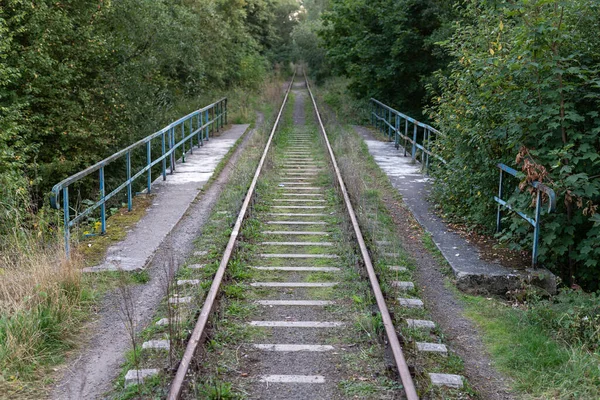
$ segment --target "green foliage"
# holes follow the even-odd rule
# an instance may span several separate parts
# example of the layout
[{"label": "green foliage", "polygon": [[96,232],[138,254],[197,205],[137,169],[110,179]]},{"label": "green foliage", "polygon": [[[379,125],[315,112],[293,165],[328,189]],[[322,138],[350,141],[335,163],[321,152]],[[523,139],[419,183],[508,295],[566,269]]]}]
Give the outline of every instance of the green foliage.
[{"label": "green foliage", "polygon": [[[68,0],[58,3],[48,0],[35,1],[6,0],[0,8],[0,196],[0,237],[19,229],[24,222],[31,221],[52,185],[160,128],[177,117],[214,100],[216,96],[231,87],[257,88],[267,74],[270,62],[288,60],[290,34],[296,20],[289,17],[299,6],[292,0],[195,0],[180,2],[161,0],[132,0],[93,2]],[[87,199],[98,183],[90,182],[79,188],[82,199]],[[116,172],[108,168],[107,181],[117,179]]]},{"label": "green foliage", "polygon": [[[457,24],[454,36],[442,44],[454,58],[449,75],[438,74],[440,88],[431,114],[444,135],[437,143],[437,151],[450,162],[448,168],[437,171],[437,198],[447,213],[490,230],[494,226],[495,204],[489,200],[497,190],[498,172],[495,166],[499,161],[512,166],[519,165],[523,171],[522,183],[538,180],[553,188],[558,195],[558,209],[555,214],[543,215],[540,261],[553,269],[570,282],[576,280],[590,289],[598,289],[600,254],[600,227],[594,214],[600,197],[600,158],[599,153],[600,111],[600,40],[598,36],[600,3],[588,0],[562,1],[472,1],[464,2],[462,21]],[[531,248],[531,235],[529,226],[513,214],[506,217],[503,239],[511,241],[517,247]],[[511,193],[520,181],[514,180],[506,184],[513,204],[532,215],[531,195],[527,193]]]},{"label": "green foliage", "polygon": [[449,59],[434,43],[448,36],[448,28],[453,12],[452,2],[441,0],[332,0],[330,10],[323,15],[323,28],[320,32],[327,54],[329,63],[335,72],[351,77],[351,88],[356,95],[362,98],[375,97],[404,111],[416,116],[421,115],[423,106],[427,104],[427,99],[425,86],[434,71],[445,67]]},{"label": "green foliage", "polygon": [[528,317],[535,323],[543,327],[546,331],[553,332],[556,338],[596,354],[600,349],[600,300],[598,294],[589,294],[579,290],[564,289],[558,295],[551,299],[534,301],[528,312]]},{"label": "green foliage", "polygon": [[[547,399],[595,399],[600,397],[600,371],[598,367],[598,354],[582,349],[577,345],[580,341],[565,343],[561,327],[558,331],[546,329],[551,320],[563,325],[576,320],[572,316],[562,315],[563,299],[556,306],[551,303],[535,304],[531,310],[510,307],[505,304],[479,297],[465,297],[467,301],[467,316],[474,319],[480,327],[486,344],[497,368],[513,380],[512,387],[522,395],[518,398]],[[538,315],[546,312],[554,314],[551,318],[543,317],[541,322]],[[581,302],[577,299],[581,294],[577,294],[571,298],[575,304]],[[592,311],[593,307],[587,301],[587,310]],[[572,294],[564,293],[565,299]]]}]

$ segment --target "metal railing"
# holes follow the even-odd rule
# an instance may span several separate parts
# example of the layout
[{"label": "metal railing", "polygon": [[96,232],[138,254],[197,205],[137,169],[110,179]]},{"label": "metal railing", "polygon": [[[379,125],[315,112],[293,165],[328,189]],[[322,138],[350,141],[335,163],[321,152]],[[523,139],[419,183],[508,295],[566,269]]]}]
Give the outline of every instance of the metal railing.
[{"label": "metal railing", "polygon": [[[132,187],[135,180],[146,173],[147,178],[146,191],[150,194],[152,183],[152,168],[161,162],[162,176],[166,181],[167,171],[167,158],[169,162],[169,173],[172,174],[176,169],[176,150],[181,148],[181,161],[185,163],[186,145],[189,141],[189,150],[193,153],[194,141],[196,137],[197,146],[202,146],[205,140],[208,141],[210,133],[215,131],[227,124],[227,98],[223,98],[205,107],[195,111],[173,122],[159,131],[152,134],[84,170],[65,179],[53,187],[50,200],[52,208],[61,209],[60,198],[62,192],[62,207],[64,215],[64,227],[65,251],[68,258],[70,254],[70,228],[92,213],[95,209],[100,208],[100,229],[102,234],[106,233],[106,202],[123,190],[127,189],[127,197],[128,211],[132,210]],[[75,208],[75,216],[71,218],[69,199],[69,186],[96,172],[98,172],[99,200],[80,212]],[[106,166],[125,157],[126,180],[109,193],[106,193],[106,185],[105,170]],[[133,174],[131,163],[132,151],[145,146],[146,157],[145,166]],[[160,156],[153,159],[152,152],[153,145],[160,148]]]},{"label": "metal railing", "polygon": [[517,171],[501,163],[496,166],[500,169],[499,188],[499,192],[498,196],[494,196],[494,200],[498,203],[497,218],[497,233],[502,230],[501,222],[502,216],[502,206],[514,212],[534,227],[534,232],[532,258],[532,267],[536,268],[537,264],[538,250],[538,245],[540,233],[540,220],[542,201],[542,193],[546,194],[549,200],[548,209],[549,213],[554,211],[556,207],[556,196],[554,190],[539,182],[535,181],[530,184],[537,191],[536,198],[536,204],[535,215],[533,218],[522,212],[513,208],[510,203],[502,199],[503,195],[503,189],[504,173],[507,173],[517,178]]},{"label": "metal railing", "polygon": [[411,155],[413,161],[417,161],[417,153],[420,149],[421,153],[420,160],[423,168],[428,172],[431,156],[445,164],[447,163],[443,158],[432,152],[433,145],[437,136],[442,135],[442,133],[429,125],[418,121],[394,109],[375,99],[370,98],[371,110],[371,122],[373,126],[388,136],[389,140],[393,140],[397,150],[400,146],[400,141],[403,140],[404,156],[407,156],[407,143],[412,144]]}]

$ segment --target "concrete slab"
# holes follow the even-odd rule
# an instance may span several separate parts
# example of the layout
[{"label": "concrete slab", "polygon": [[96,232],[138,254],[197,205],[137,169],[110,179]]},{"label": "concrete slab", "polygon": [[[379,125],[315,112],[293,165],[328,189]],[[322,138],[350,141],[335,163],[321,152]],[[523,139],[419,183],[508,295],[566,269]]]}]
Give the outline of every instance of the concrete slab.
[{"label": "concrete slab", "polygon": [[200,280],[198,279],[188,279],[186,280],[177,280],[177,285],[180,286],[187,286],[187,285],[191,286],[195,286],[200,284]]},{"label": "concrete slab", "polygon": [[336,321],[331,322],[327,321],[252,321],[248,324],[252,326],[265,327],[277,327],[300,328],[332,328],[345,326],[345,323]]},{"label": "concrete slab", "polygon": [[130,370],[126,373],[125,377],[125,381],[124,383],[126,387],[136,384],[141,384],[144,380],[148,378],[156,375],[159,373],[158,369],[143,369],[139,370]]},{"label": "concrete slab", "polygon": [[170,348],[170,341],[168,340],[151,340],[144,342],[142,345],[142,349],[155,350],[167,350],[167,352]]},{"label": "concrete slab", "polygon": [[337,282],[253,282],[250,286],[257,287],[270,287],[293,288],[300,288],[323,287],[333,287],[337,285]]},{"label": "concrete slab", "polygon": [[341,269],[337,267],[278,267],[256,266],[250,267],[258,270],[275,271],[279,271],[300,272],[337,272]]},{"label": "concrete slab", "polygon": [[407,324],[410,328],[427,329],[433,329],[435,328],[435,324],[433,321],[427,320],[406,319]]},{"label": "concrete slab", "polygon": [[271,306],[323,306],[330,305],[334,304],[334,301],[322,300],[257,300],[256,303],[260,305]]},{"label": "concrete slab", "polygon": [[169,298],[169,303],[172,304],[187,304],[191,303],[192,299],[193,298],[189,296],[187,297],[173,297]]},{"label": "concrete slab", "polygon": [[183,216],[214,172],[217,165],[236,142],[247,130],[250,125],[233,125],[230,129],[204,143],[203,147],[195,148],[193,155],[188,153],[185,158],[185,163],[180,162],[176,163],[176,169],[172,175],[168,175],[165,182],[160,176],[152,184],[153,204],[142,218],[128,234],[124,240],[110,247],[102,264],[84,269],[84,272],[96,272],[122,270],[127,271],[138,271],[145,268],[162,242]]},{"label": "concrete slab", "polygon": [[409,291],[414,290],[414,285],[412,282],[406,281],[393,281],[392,284],[392,286],[397,288],[402,291]]},{"label": "concrete slab", "polygon": [[291,253],[289,254],[260,254],[260,257],[265,258],[308,258],[329,259],[336,259],[340,256],[333,254],[297,254]]},{"label": "concrete slab", "polygon": [[422,352],[428,352],[444,354],[444,356],[448,352],[447,348],[444,344],[434,343],[421,342],[417,342],[416,345],[417,345],[417,349]]},{"label": "concrete slab", "polygon": [[252,346],[257,349],[265,351],[284,352],[322,352],[331,351],[335,350],[334,346],[328,345],[293,344],[292,344],[253,344]]},{"label": "concrete slab", "polygon": [[462,376],[458,375],[449,374],[429,373],[430,378],[431,382],[434,386],[443,386],[453,388],[461,388],[463,385],[463,380]]},{"label": "concrete slab", "polygon": [[409,298],[398,298],[398,301],[401,306],[409,308],[423,308],[424,306],[423,302],[419,299]]},{"label": "concrete slab", "polygon": [[325,377],[318,375],[311,376],[305,375],[265,375],[260,378],[260,382],[269,383],[324,383],[325,381]]},{"label": "concrete slab", "polygon": [[456,282],[459,289],[475,293],[504,295],[507,291],[519,288],[523,281],[539,286],[551,293],[556,293],[556,277],[548,271],[541,269],[511,270],[495,262],[484,261],[480,257],[479,250],[474,246],[468,243],[460,235],[449,230],[446,224],[432,211],[433,205],[428,200],[432,185],[431,179],[421,173],[421,164],[412,162],[409,150],[404,158],[404,148],[396,149],[392,142],[383,142],[375,139],[367,128],[359,126],[354,126],[355,131],[362,136],[377,164],[388,176],[393,186],[399,191],[408,207],[417,220],[432,236],[433,240],[438,248],[450,265],[456,278]]}]

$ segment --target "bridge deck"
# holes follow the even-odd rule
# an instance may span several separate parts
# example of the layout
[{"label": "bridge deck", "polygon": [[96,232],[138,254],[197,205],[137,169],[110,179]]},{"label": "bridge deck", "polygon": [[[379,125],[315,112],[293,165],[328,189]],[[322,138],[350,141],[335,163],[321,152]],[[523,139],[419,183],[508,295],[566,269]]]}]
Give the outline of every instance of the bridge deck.
[{"label": "bridge deck", "polygon": [[102,264],[83,270],[87,272],[95,272],[121,270],[128,271],[134,271],[143,269],[149,261],[162,242],[180,220],[188,208],[214,173],[216,167],[230,149],[247,130],[250,125],[233,125],[230,129],[204,143],[203,147],[195,148],[193,154],[187,153],[185,159],[185,163],[178,162],[173,175],[168,175],[166,182],[160,177],[152,184],[152,192],[155,196],[152,205],[147,211],[146,215],[133,227],[124,240],[110,247]]}]

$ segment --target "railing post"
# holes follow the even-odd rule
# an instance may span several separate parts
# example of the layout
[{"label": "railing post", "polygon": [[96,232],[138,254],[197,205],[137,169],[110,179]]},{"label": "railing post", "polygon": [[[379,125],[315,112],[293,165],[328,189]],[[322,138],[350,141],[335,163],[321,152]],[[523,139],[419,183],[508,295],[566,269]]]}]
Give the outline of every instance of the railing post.
[{"label": "railing post", "polygon": [[166,179],[166,158],[164,157],[166,152],[165,133],[163,130],[161,137],[161,141],[162,161],[162,171],[163,181],[167,180]]},{"label": "railing post", "polygon": [[221,103],[220,101],[214,106],[216,107],[217,117],[217,132],[219,132],[219,129],[221,121]]},{"label": "railing post", "polygon": [[181,125],[182,143],[182,162],[185,163],[185,156],[186,152],[185,141],[185,130],[184,125],[185,127],[185,122],[182,122]]},{"label": "railing post", "polygon": [[[502,212],[502,206],[499,202],[497,210],[497,224],[496,231],[497,233],[501,232],[502,228],[501,226]],[[504,170],[500,169],[499,186],[498,197],[499,199],[503,199],[503,171]]]},{"label": "railing post", "polygon": [[388,111],[388,116],[386,122],[387,122],[388,130],[388,140],[391,141],[392,139],[392,113],[389,109]]},{"label": "railing post", "polygon": [[407,142],[408,134],[408,126],[409,122],[408,119],[405,118],[405,124],[404,143],[404,157],[408,156],[407,155],[407,146],[408,140]]},{"label": "railing post", "polygon": [[203,146],[204,138],[204,130],[203,123],[204,125],[203,118],[203,113],[201,110],[199,113],[199,118],[200,124],[199,128],[200,146]]},{"label": "railing post", "polygon": [[104,167],[100,167],[99,172],[99,180],[100,196],[101,204],[100,208],[101,218],[101,234],[106,234],[106,205],[104,200],[105,196],[105,186],[104,171]]},{"label": "railing post", "polygon": [[192,136],[193,130],[193,117],[190,117],[189,120],[189,125],[190,131],[189,129],[190,137],[190,152],[193,156],[193,134]]},{"label": "railing post", "polygon": [[66,255],[67,259],[70,258],[70,228],[69,224],[70,220],[69,201],[69,197],[68,186],[63,188],[63,198],[64,228],[65,250]]},{"label": "railing post", "polygon": [[228,122],[228,100],[226,97],[224,101],[225,109],[225,123],[227,126]]},{"label": "railing post", "polygon": [[126,164],[127,186],[127,197],[128,211],[132,211],[132,193],[131,172],[131,153],[129,150],[126,154]]},{"label": "railing post", "polygon": [[173,174],[174,170],[173,148],[172,143],[173,128],[169,128],[168,135],[168,140],[169,156],[170,170],[170,174]]},{"label": "railing post", "polygon": [[205,120],[206,128],[206,141],[209,141],[210,127],[210,122],[209,111],[208,108],[205,112],[205,116],[206,122]]},{"label": "railing post", "polygon": [[423,145],[424,149],[425,149],[423,154],[424,160],[425,173],[427,174],[428,173],[429,163],[429,156],[428,151],[430,151],[428,147],[430,135],[431,133],[428,128],[423,128],[425,129],[424,134],[424,138]]},{"label": "railing post", "polygon": [[394,140],[395,148],[398,149],[399,147],[399,134],[400,122],[400,118],[398,114],[396,114],[395,117],[395,135]]},{"label": "railing post", "polygon": [[417,146],[416,148],[417,136],[417,124],[415,123],[412,124],[414,125],[413,136],[412,153],[412,161],[415,162],[416,162],[416,152]]},{"label": "railing post", "polygon": [[152,175],[151,170],[151,162],[152,164],[151,155],[151,142],[149,139],[147,143],[146,141],[146,148],[147,168],[148,166],[147,175],[147,193],[150,194],[151,192]]},{"label": "railing post", "polygon": [[533,243],[532,262],[532,267],[535,268],[537,267],[538,249],[539,234],[540,226],[539,228],[540,223],[541,209],[542,195],[541,190],[537,189],[536,204],[535,218],[534,233]]}]

